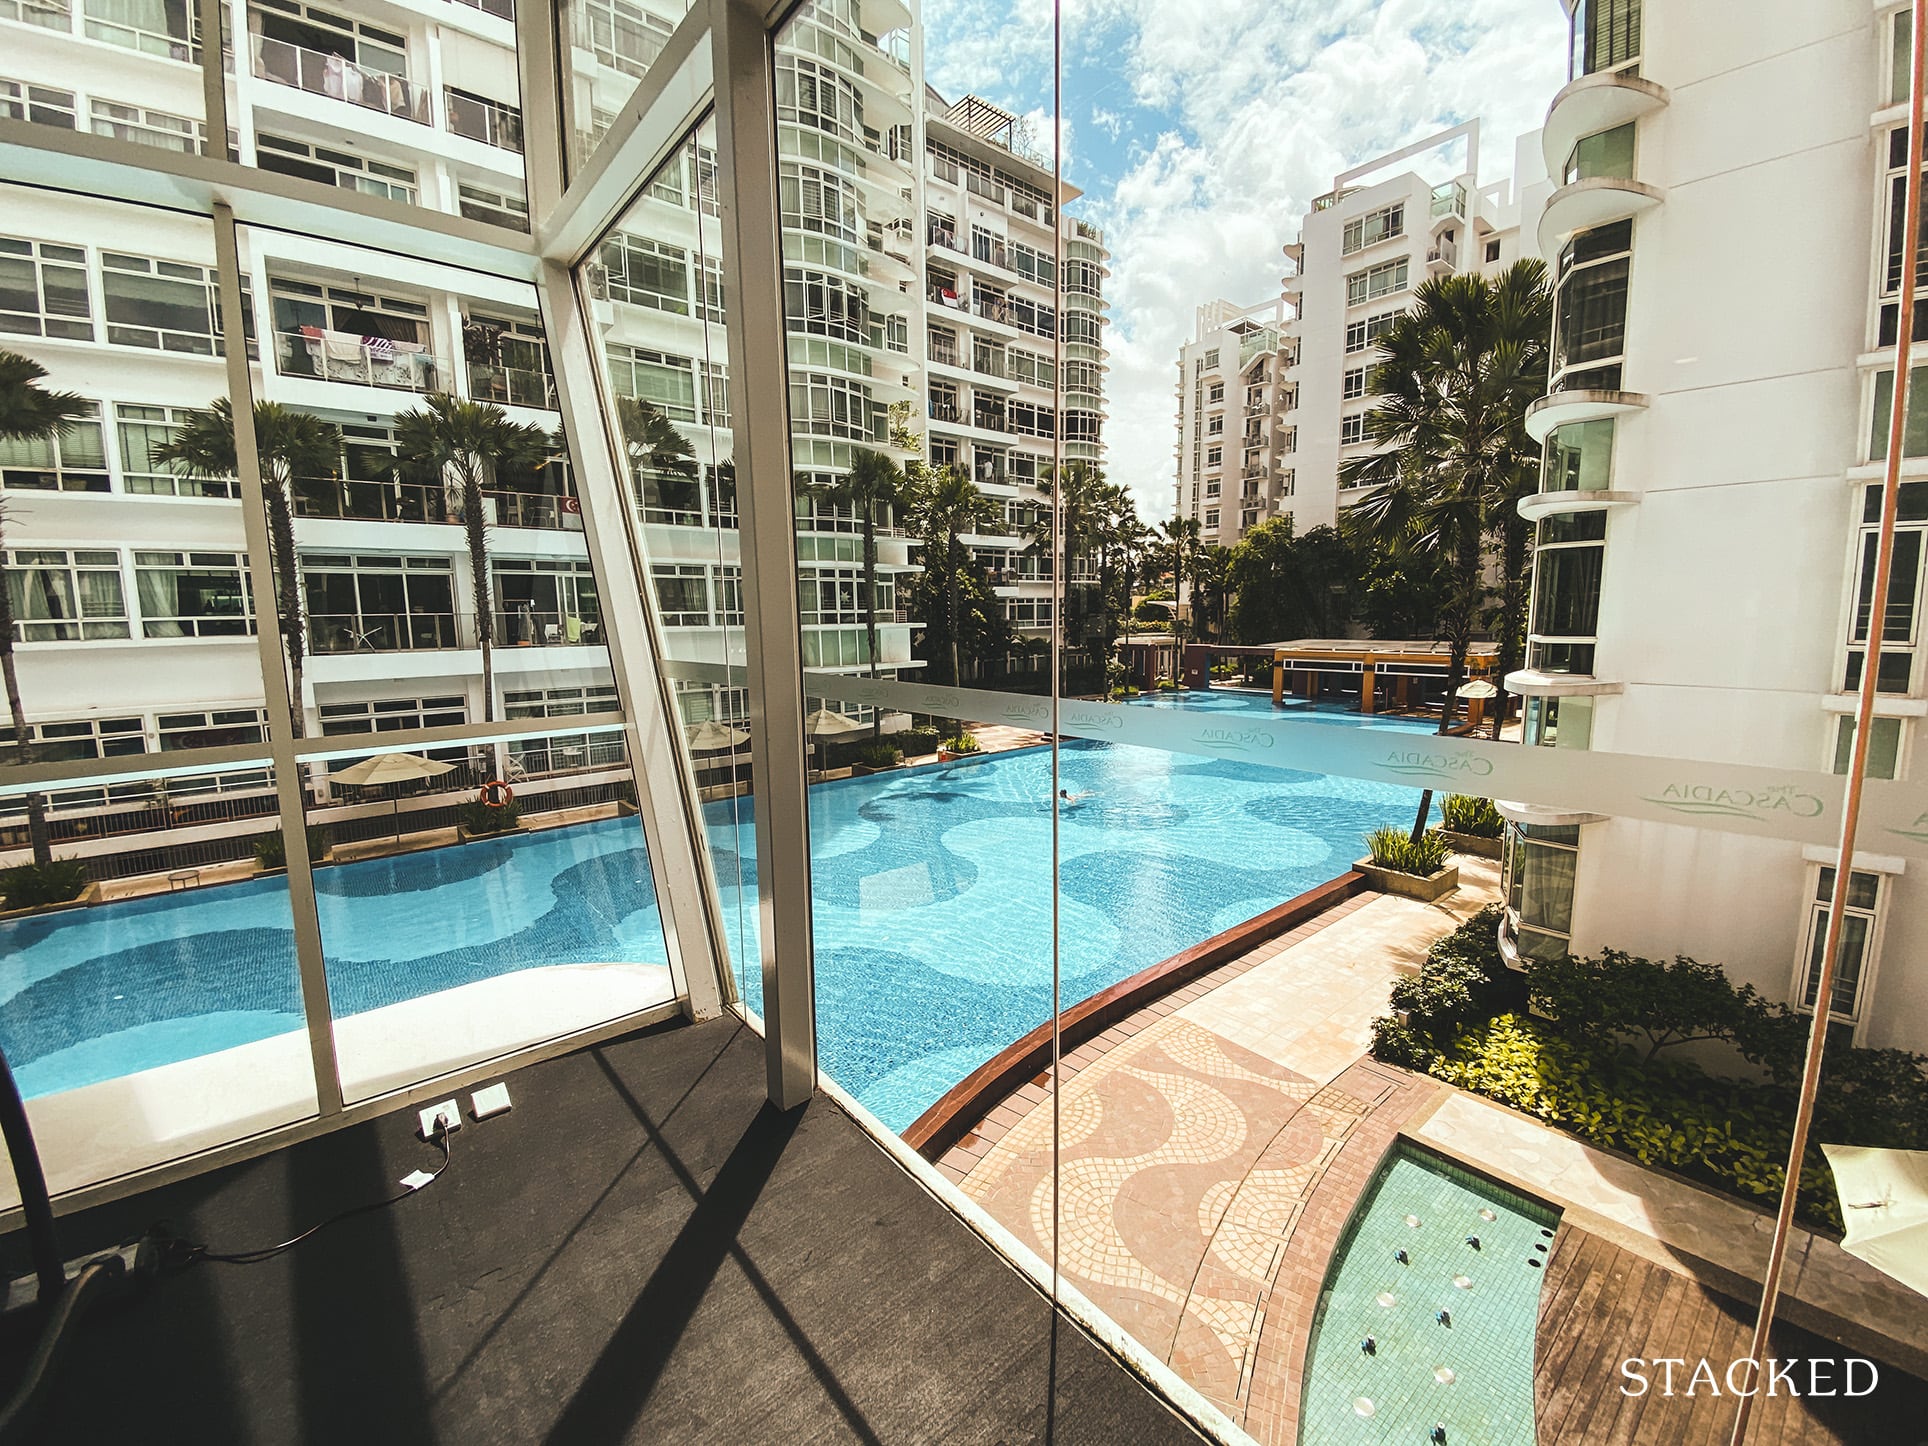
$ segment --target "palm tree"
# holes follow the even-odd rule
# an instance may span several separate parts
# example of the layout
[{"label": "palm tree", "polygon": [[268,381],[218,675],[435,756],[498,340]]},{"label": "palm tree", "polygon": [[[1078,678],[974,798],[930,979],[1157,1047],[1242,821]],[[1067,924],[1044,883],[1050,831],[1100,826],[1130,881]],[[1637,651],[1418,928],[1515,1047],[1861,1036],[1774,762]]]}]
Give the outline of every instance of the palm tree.
[{"label": "palm tree", "polygon": [[1075,561],[1090,558],[1096,550],[1109,502],[1109,488],[1100,470],[1090,464],[1075,461],[1065,464],[1056,476],[1046,476],[1038,482],[1039,491],[1054,501],[1054,507],[1042,513],[1029,531],[1033,549],[1042,549],[1053,558],[1053,575],[1062,581],[1066,616],[1063,620],[1063,637],[1074,647],[1090,647],[1083,593],[1076,590],[1071,575]]},{"label": "palm tree", "polygon": [[1165,552],[1172,576],[1175,602],[1173,612],[1174,637],[1182,659],[1183,626],[1179,605],[1183,600],[1185,584],[1190,580],[1193,584],[1191,601],[1194,623],[1198,621],[1198,599],[1196,581],[1202,551],[1201,526],[1197,519],[1176,516],[1159,530],[1158,540]]},{"label": "palm tree", "polygon": [[1231,550],[1217,542],[1202,547],[1199,551],[1194,572],[1194,600],[1195,612],[1202,610],[1202,620],[1197,630],[1201,642],[1208,633],[1216,634],[1224,618],[1230,585],[1230,568]]},{"label": "palm tree", "polygon": [[[865,622],[870,678],[878,675],[878,640],[876,594],[877,551],[876,528],[880,513],[904,505],[906,477],[895,461],[879,451],[861,447],[853,449],[851,469],[831,482],[811,489],[815,495],[835,504],[850,506],[860,522],[862,539],[862,585],[861,607]],[[873,736],[880,736],[882,712],[873,708]]]},{"label": "palm tree", "polygon": [[[11,351],[0,351],[0,442],[50,441],[63,435],[86,411],[87,403],[78,394],[49,391],[38,385],[49,373],[35,361]],[[15,656],[16,628],[12,596],[12,579],[5,572],[4,509],[0,509],[0,668],[12,721],[18,764],[34,762],[31,732],[25,718]],[[51,838],[44,796],[30,793],[27,800],[30,839],[35,866],[46,867],[52,863]]]},{"label": "palm tree", "polygon": [[[1341,486],[1375,488],[1344,518],[1348,534],[1398,560],[1409,556],[1439,564],[1445,580],[1438,634],[1450,647],[1440,733],[1450,730],[1470,646],[1488,596],[1485,578],[1491,536],[1509,537],[1507,517],[1531,475],[1538,452],[1523,429],[1526,407],[1545,390],[1551,315],[1543,262],[1524,259],[1492,281],[1466,274],[1427,281],[1414,295],[1414,305],[1378,339],[1385,356],[1369,383],[1382,400],[1366,417],[1366,434],[1379,450],[1341,462]],[[1513,576],[1501,610],[1512,609],[1511,629],[1524,605],[1524,532],[1517,532]],[[1431,795],[1423,793],[1414,836],[1423,831]],[[1503,640],[1503,664],[1514,659]]]},{"label": "palm tree", "polygon": [[673,511],[695,511],[697,463],[691,444],[660,409],[645,398],[618,395],[616,401],[619,424],[632,476],[642,481],[645,467],[653,473],[664,505]]},{"label": "palm tree", "polygon": [[493,652],[495,620],[488,562],[486,494],[503,470],[535,471],[553,458],[551,438],[538,426],[511,422],[500,407],[461,399],[444,391],[426,394],[422,407],[395,416],[394,431],[401,464],[418,472],[440,476],[456,495],[460,519],[465,529],[476,611],[476,628],[483,669],[483,722],[494,722]]},{"label": "palm tree", "polygon": [[968,558],[961,537],[990,530],[1001,522],[1001,509],[958,468],[948,467],[933,469],[925,483],[912,491],[908,504],[912,529],[921,541],[925,570],[940,569],[949,644],[952,686],[961,684],[961,660],[959,644],[961,583]]},{"label": "palm tree", "polygon": [[[297,481],[335,476],[340,462],[342,441],[338,426],[305,412],[266,400],[253,403],[253,419],[277,604],[277,622],[287,660],[292,735],[302,737],[304,724],[303,673],[306,647],[292,498]],[[219,398],[209,408],[189,412],[177,432],[153,452],[156,461],[177,467],[188,476],[204,479],[237,477],[238,459],[231,399]]]}]

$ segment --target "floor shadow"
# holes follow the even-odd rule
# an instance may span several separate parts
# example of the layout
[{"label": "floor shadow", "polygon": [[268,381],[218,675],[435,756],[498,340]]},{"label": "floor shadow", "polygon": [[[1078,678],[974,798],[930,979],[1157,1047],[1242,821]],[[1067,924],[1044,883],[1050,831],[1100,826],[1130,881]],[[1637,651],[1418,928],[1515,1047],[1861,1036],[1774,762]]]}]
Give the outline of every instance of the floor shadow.
[{"label": "floor shadow", "polygon": [[[626,1439],[724,1261],[738,1251],[737,1237],[800,1123],[801,1111],[783,1113],[766,1103],[737,1143],[658,1265],[546,1437],[547,1446],[601,1446]],[[637,1115],[656,1134],[638,1106]]]}]

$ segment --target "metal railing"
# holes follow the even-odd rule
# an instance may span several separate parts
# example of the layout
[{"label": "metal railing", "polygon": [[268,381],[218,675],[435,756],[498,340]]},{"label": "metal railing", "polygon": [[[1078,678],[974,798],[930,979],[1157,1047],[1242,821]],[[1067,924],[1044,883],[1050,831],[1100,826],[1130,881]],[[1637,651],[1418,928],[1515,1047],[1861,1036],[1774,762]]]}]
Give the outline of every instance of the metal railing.
[{"label": "metal railing", "polygon": [[557,410],[557,399],[553,377],[547,371],[528,368],[497,366],[472,361],[467,368],[470,397],[475,400],[549,410]]},{"label": "metal railing", "polygon": [[523,130],[521,113],[518,109],[489,99],[460,92],[446,85],[443,91],[448,130],[452,133],[519,154],[523,152]]},{"label": "metal railing", "polygon": [[928,346],[929,359],[933,364],[957,367],[961,365],[960,354],[954,342],[941,342],[935,339],[931,339]]},{"label": "metal railing", "polygon": [[929,244],[952,250],[960,254],[966,254],[965,249],[954,230],[933,223],[926,228]]},{"label": "metal railing", "polygon": [[[295,485],[294,511],[301,518],[380,521],[416,524],[454,524],[460,521],[446,488],[439,485],[364,479],[299,479]],[[578,515],[574,497],[493,490],[484,494],[489,506],[489,525],[513,528],[549,530],[569,530],[571,517]]]},{"label": "metal railing", "polygon": [[598,646],[602,643],[600,615],[583,617],[567,613],[537,610],[531,607],[507,607],[494,613],[494,642],[497,647],[561,646]]},{"label": "metal railing", "polygon": [[309,647],[318,656],[367,652],[443,651],[477,647],[473,615],[435,612],[386,613],[360,612],[352,613],[312,613],[307,616]]},{"label": "metal railing", "polygon": [[395,343],[338,332],[310,329],[295,333],[277,332],[274,340],[277,370],[281,375],[427,393],[439,389],[442,361],[417,344]]},{"label": "metal railing", "polygon": [[320,52],[258,33],[253,38],[254,76],[385,113],[425,126],[433,124],[426,93],[403,76],[367,69],[339,55]]},{"label": "metal railing", "polygon": [[1006,299],[999,297],[990,297],[974,294],[973,309],[980,318],[1006,325],[1015,325],[1013,310]]},{"label": "metal railing", "polygon": [[962,420],[961,410],[955,401],[941,401],[932,399],[928,408],[930,419],[934,421],[958,423]]},{"label": "metal railing", "polygon": [[1007,249],[1003,244],[986,235],[974,233],[972,240],[972,253],[977,261],[996,266],[1007,270],[1012,269]]}]

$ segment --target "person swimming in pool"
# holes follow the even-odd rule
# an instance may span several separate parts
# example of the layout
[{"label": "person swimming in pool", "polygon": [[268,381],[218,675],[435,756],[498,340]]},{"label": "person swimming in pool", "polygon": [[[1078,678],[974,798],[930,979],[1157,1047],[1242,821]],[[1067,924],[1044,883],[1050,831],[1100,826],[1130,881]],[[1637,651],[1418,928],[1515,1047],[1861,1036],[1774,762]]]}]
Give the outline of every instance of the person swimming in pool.
[{"label": "person swimming in pool", "polygon": [[1093,791],[1085,791],[1074,795],[1070,793],[1068,789],[1061,789],[1059,795],[1061,801],[1067,806],[1075,805],[1093,796]]}]

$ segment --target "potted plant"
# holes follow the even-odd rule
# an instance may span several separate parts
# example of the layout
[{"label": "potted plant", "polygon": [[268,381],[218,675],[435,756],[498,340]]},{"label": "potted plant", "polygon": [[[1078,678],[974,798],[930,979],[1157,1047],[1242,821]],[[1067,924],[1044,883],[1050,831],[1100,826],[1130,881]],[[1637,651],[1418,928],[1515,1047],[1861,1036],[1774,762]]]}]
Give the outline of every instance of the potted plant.
[{"label": "potted plant", "polygon": [[1442,821],[1439,832],[1455,853],[1498,860],[1501,856],[1504,821],[1490,799],[1450,793],[1441,800]]},{"label": "potted plant", "polygon": [[857,760],[852,769],[854,776],[866,776],[898,768],[903,763],[903,752],[893,742],[881,740],[864,745],[857,750]]},{"label": "potted plant", "polygon": [[458,839],[463,842],[523,831],[519,822],[519,805],[512,800],[499,806],[487,804],[477,800],[472,800],[461,805],[458,811]]},{"label": "potted plant", "polygon": [[950,762],[962,757],[979,753],[982,748],[975,736],[968,732],[962,731],[941,740],[938,747],[939,762]]},{"label": "potted plant", "polygon": [[1352,865],[1378,890],[1431,903],[1458,888],[1459,866],[1447,863],[1449,852],[1447,843],[1435,829],[1422,834],[1416,839],[1398,827],[1383,827],[1365,835],[1370,856]]},{"label": "potted plant", "polygon": [[[252,844],[259,874],[270,875],[285,873],[287,864],[284,835],[280,829],[256,836]],[[318,864],[326,861],[330,853],[331,838],[329,829],[323,825],[308,825],[305,831],[310,864]]]}]

